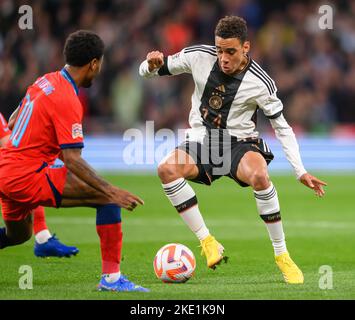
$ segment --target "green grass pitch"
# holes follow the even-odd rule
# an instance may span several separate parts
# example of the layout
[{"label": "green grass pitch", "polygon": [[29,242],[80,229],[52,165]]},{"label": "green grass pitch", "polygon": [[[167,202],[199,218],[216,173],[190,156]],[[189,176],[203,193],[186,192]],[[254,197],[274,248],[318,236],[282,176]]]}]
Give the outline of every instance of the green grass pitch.
[{"label": "green grass pitch", "polygon": [[[166,299],[355,299],[355,212],[353,203],[355,175],[327,175],[319,174],[320,178],[328,182],[327,193],[323,199],[316,198],[311,190],[307,189],[290,176],[274,176],[273,181],[278,191],[287,244],[292,257],[305,274],[305,284],[292,286],[284,283],[281,274],[274,263],[272,247],[265,227],[257,212],[254,198],[250,188],[241,188],[228,178],[220,179],[211,187],[194,184],[200,206],[211,232],[225,247],[229,262],[220,266],[214,271],[207,269],[204,258],[200,256],[199,243],[184,224],[163,193],[158,178],[154,176],[107,176],[110,181],[139,195],[145,200],[145,205],[132,213],[122,211],[124,238],[122,270],[133,281],[151,289],[151,293],[115,293],[99,292],[95,290],[101,272],[99,242],[95,228],[95,211],[91,209],[47,209],[47,220],[51,231],[56,233],[64,243],[79,246],[80,254],[72,259],[62,258],[39,259],[33,255],[33,239],[23,245],[0,251],[0,299],[151,299],[155,300]],[[197,261],[196,275],[185,284],[164,284],[155,277],[152,264],[155,254],[160,247],[171,242],[179,242],[188,246],[195,254]],[[19,290],[20,265],[30,265],[33,271],[33,290]],[[333,289],[321,290],[319,284],[322,275],[319,270],[322,265],[331,266],[333,273]]]}]

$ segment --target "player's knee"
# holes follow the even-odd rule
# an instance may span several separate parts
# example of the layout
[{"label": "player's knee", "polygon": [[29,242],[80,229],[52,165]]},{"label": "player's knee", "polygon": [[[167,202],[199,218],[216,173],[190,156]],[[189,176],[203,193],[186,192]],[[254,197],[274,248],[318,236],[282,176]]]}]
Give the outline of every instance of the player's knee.
[{"label": "player's knee", "polygon": [[266,170],[257,170],[259,171],[254,171],[251,175],[250,180],[250,184],[253,188],[255,190],[263,190],[267,189],[270,185],[270,182],[268,174]]},{"label": "player's knee", "polygon": [[163,183],[167,183],[179,178],[178,169],[176,165],[167,163],[168,162],[163,162],[159,164],[158,167],[157,172],[158,170],[158,175]]}]

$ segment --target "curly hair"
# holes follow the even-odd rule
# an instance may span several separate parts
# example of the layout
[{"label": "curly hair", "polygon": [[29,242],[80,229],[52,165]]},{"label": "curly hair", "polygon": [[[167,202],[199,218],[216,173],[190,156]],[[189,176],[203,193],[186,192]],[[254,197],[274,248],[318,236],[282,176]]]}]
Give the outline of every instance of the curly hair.
[{"label": "curly hair", "polygon": [[215,35],[224,39],[231,38],[238,38],[243,44],[247,39],[247,26],[246,22],[243,18],[236,16],[227,16],[219,20],[215,29]]},{"label": "curly hair", "polygon": [[102,58],[104,51],[104,44],[102,40],[98,35],[91,31],[87,30],[79,30],[70,34],[66,40],[63,53],[65,59],[65,63],[74,66],[83,66],[85,65],[95,58],[100,59]]}]

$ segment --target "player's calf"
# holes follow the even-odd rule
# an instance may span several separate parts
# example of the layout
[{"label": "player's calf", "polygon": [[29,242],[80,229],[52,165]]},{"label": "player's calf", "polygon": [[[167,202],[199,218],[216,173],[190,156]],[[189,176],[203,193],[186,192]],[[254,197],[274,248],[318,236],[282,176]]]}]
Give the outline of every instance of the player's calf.
[{"label": "player's calf", "polygon": [[224,248],[210,234],[199,209],[197,197],[193,189],[185,179],[193,179],[198,176],[199,170],[190,155],[181,150],[176,150],[162,162],[160,164],[158,168],[158,174],[162,182],[162,186],[165,193],[168,198],[188,227],[196,236],[200,241],[203,253],[206,257],[208,267],[213,268],[224,259],[223,254]]},{"label": "player's calf", "polygon": [[27,241],[31,238],[32,234],[32,225],[31,216],[29,215],[26,219],[18,221],[5,221],[6,228],[0,228],[0,249],[2,249],[9,246],[13,246],[21,244]]}]

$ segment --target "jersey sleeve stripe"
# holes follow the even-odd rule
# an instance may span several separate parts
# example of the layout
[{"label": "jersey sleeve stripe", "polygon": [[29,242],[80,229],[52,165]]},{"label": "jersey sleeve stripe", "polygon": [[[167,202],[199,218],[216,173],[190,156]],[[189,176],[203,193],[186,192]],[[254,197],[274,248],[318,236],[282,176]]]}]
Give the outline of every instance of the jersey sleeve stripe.
[{"label": "jersey sleeve stripe", "polygon": [[275,84],[274,86],[274,81],[272,79],[258,64],[253,61],[252,66],[253,64],[253,66],[256,70],[260,71],[261,75],[262,73],[266,79],[268,79],[271,84],[273,89],[275,90],[273,91],[276,91]]},{"label": "jersey sleeve stripe", "polygon": [[200,49],[192,49],[190,50],[185,50],[185,53],[198,52],[196,51],[203,52],[204,52],[216,57],[217,56],[216,53],[211,52],[211,51]]},{"label": "jersey sleeve stripe", "polygon": [[252,65],[251,68],[262,77],[264,78],[264,80],[268,82],[270,86],[270,87],[273,92],[277,90],[276,89],[273,83],[273,80],[264,73],[259,69],[256,68],[255,65]]},{"label": "jersey sleeve stripe", "polygon": [[207,47],[197,46],[199,47],[190,47],[185,49],[184,51],[187,52],[195,50],[203,50],[208,51],[214,54],[216,54],[216,50],[212,49],[211,49]]},{"label": "jersey sleeve stripe", "polygon": [[249,68],[249,71],[252,73],[262,81],[266,86],[270,95],[274,92],[271,87],[269,83],[256,71],[254,70],[256,69]]},{"label": "jersey sleeve stripe", "polygon": [[216,48],[215,46],[201,45],[196,45],[194,46],[186,47],[185,50],[196,49],[198,48],[205,49],[215,52],[216,52]]},{"label": "jersey sleeve stripe", "polygon": [[170,75],[172,75],[169,70],[168,67],[168,58],[166,57],[164,57],[164,63],[163,65],[158,71],[159,76]]},{"label": "jersey sleeve stripe", "polygon": [[62,149],[70,149],[83,148],[84,146],[84,144],[82,143],[70,143],[68,144],[61,144],[60,147]]}]

